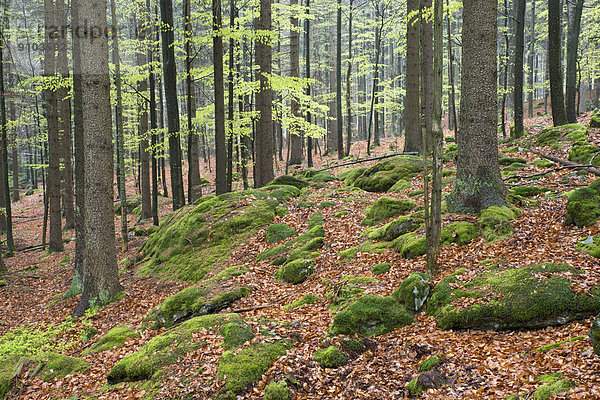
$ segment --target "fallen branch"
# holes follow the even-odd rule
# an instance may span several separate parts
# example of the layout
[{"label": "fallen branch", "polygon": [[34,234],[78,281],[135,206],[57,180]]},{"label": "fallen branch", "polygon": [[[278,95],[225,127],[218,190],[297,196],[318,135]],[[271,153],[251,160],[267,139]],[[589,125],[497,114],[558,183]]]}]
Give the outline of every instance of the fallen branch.
[{"label": "fallen branch", "polygon": [[591,173],[597,176],[600,176],[600,170],[592,165],[586,165],[580,164],[564,159],[543,153],[533,149],[529,149],[526,151],[530,151],[535,154],[541,157],[562,165],[577,169],[582,169],[587,170],[587,172]]},{"label": "fallen branch", "polygon": [[354,161],[335,165],[323,168],[316,171],[316,172],[320,172],[331,169],[339,167],[357,164],[365,162],[379,160],[396,156],[405,155],[418,155],[418,153],[414,152],[406,152],[404,153],[394,153],[386,155],[375,157],[368,158]]}]

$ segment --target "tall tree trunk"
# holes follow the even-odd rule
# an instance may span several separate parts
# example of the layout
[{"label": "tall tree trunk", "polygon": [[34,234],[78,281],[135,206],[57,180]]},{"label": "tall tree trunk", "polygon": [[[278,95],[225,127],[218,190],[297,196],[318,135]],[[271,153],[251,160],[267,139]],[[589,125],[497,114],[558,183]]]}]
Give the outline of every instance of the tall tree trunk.
[{"label": "tall tree trunk", "polygon": [[[231,191],[233,184],[233,142],[235,134],[234,133],[234,103],[235,99],[234,90],[234,58],[235,46],[233,36],[232,34],[229,41],[229,79],[228,86],[229,91],[228,106],[228,125],[229,127],[227,137],[227,173],[226,177],[227,191]],[[235,21],[236,13],[234,0],[230,0],[230,29],[232,33],[235,31]]]},{"label": "tall tree trunk", "polygon": [[[407,0],[407,16],[408,14],[406,41],[406,68],[405,91],[406,91],[404,113],[405,141],[404,152],[421,152],[422,148],[422,135],[420,117],[420,32],[419,18],[413,14],[419,10],[419,0]],[[412,18],[410,17],[412,12]]]},{"label": "tall tree trunk", "polygon": [[524,74],[523,70],[524,64],[524,38],[525,16],[525,0],[516,0],[516,16],[515,51],[513,75],[514,89],[513,96],[514,94],[514,137],[519,138],[523,136],[524,132],[523,119],[524,115],[523,108],[523,94]]},{"label": "tall tree trunk", "polygon": [[497,0],[481,0],[464,3],[463,14],[463,38],[460,120],[460,128],[457,140],[458,151],[457,162],[457,175],[454,188],[448,198],[448,204],[451,210],[460,211],[477,212],[493,205],[506,206],[506,190],[501,177],[498,160],[497,125],[497,72],[496,68],[497,52],[496,46],[497,36]]},{"label": "tall tree trunk", "polygon": [[566,109],[567,122],[572,123],[576,123],[578,114],[577,109],[576,97],[577,91],[577,67],[578,47],[583,6],[583,0],[576,0],[575,5],[569,5],[570,10],[569,17],[569,23],[567,41],[567,55],[566,78],[566,97],[565,101]]},{"label": "tall tree trunk", "polygon": [[[433,32],[431,20],[425,17],[424,13],[432,7],[432,0],[421,0],[421,20],[420,24],[421,28],[421,86],[422,90],[421,105],[421,111],[423,118],[423,127],[426,132],[431,132],[431,126],[433,103]],[[431,136],[427,135],[427,142],[423,146],[430,151],[431,149]]]},{"label": "tall tree trunk", "polygon": [[342,80],[341,67],[342,59],[341,55],[342,53],[341,49],[342,41],[342,0],[337,0],[337,32],[336,39],[337,37],[336,52],[336,121],[337,143],[338,159],[342,160],[344,156],[343,135],[343,127],[342,104]]},{"label": "tall tree trunk", "polygon": [[[59,134],[57,92],[52,86],[45,92],[46,102],[46,108],[48,132],[49,156],[48,178],[47,189],[49,204],[50,229],[49,244],[49,250],[55,252],[63,250],[62,233],[61,231],[62,227],[60,181],[60,162],[61,150]],[[45,75],[49,78],[54,77],[56,72],[55,41],[53,37],[52,30],[56,23],[54,4],[53,0],[45,0],[44,4],[45,12],[45,40],[44,63]],[[6,115],[3,110],[2,115]],[[4,123],[2,128],[5,129]]]},{"label": "tall tree trunk", "polygon": [[[152,66],[149,70],[150,107],[150,123],[151,135],[152,155],[151,153],[152,174],[151,178],[152,182],[152,212],[153,224],[157,226],[159,225],[158,209],[158,161],[156,157],[158,140],[157,139],[157,114],[156,109],[157,105],[156,98],[156,78]],[[153,64],[153,58],[154,48],[150,43],[148,46],[148,62],[150,66]],[[155,26],[155,19],[150,17],[152,15],[150,3],[150,0],[146,0],[146,7],[148,15],[152,22],[151,26]],[[153,40],[150,36],[149,41]]]},{"label": "tall tree trunk", "polygon": [[[152,217],[151,187],[150,170],[150,158],[149,127],[148,102],[145,96],[138,97],[138,107],[140,118],[139,123],[140,145],[140,174],[141,204],[142,207],[140,219],[144,220]],[[147,30],[143,19],[138,23],[137,31],[140,44],[140,48],[143,49],[143,44],[146,40]],[[136,55],[138,66],[142,69],[147,65],[147,55],[145,51],[139,51]],[[139,83],[137,89],[139,93],[146,93],[148,89],[148,83],[145,78],[137,82]],[[143,4],[140,3],[139,14],[143,17]]]},{"label": "tall tree trunk", "polygon": [[530,39],[528,60],[529,68],[529,74],[528,85],[529,89],[528,94],[528,117],[533,119],[534,115],[533,108],[533,103],[535,96],[534,80],[535,74],[535,66],[534,62],[535,56],[536,32],[535,30],[536,22],[536,0],[532,0],[531,17],[531,22],[529,35]]},{"label": "tall tree trunk", "polygon": [[173,210],[177,210],[185,205],[181,160],[180,129],[179,111],[177,95],[177,80],[176,63],[174,49],[174,34],[173,11],[172,0],[160,0],[161,17],[162,27],[162,42],[163,64],[164,87],[168,124],[169,158],[171,181],[171,187],[173,198]]},{"label": "tall tree trunk", "polygon": [[193,34],[191,16],[191,0],[184,0],[184,7],[185,39],[186,67],[187,120],[188,130],[188,162],[189,166],[188,179],[188,202],[192,203],[196,200],[201,197],[199,158],[198,135],[193,121],[196,111],[195,91],[193,85],[192,79],[193,59],[193,49],[192,42]]},{"label": "tall tree trunk", "polygon": [[[83,132],[84,166],[85,204],[83,217],[86,241],[83,259],[83,292],[74,314],[80,317],[88,307],[102,305],[114,299],[123,289],[119,282],[115,244],[113,200],[113,166],[111,112],[110,105],[110,82],[108,64],[108,40],[105,36],[92,40],[81,40],[79,44],[81,60],[95,60],[81,63],[81,71],[75,71],[75,75],[80,73],[82,82],[81,100],[83,113]],[[73,22],[78,29],[86,25],[98,27],[102,33],[107,27],[106,16],[106,1],[102,0],[92,3],[81,4],[79,0],[74,0],[78,9],[78,19]]]},{"label": "tall tree trunk", "polygon": [[[300,105],[296,99],[292,98],[290,102],[291,116],[293,121],[288,128],[290,139],[290,156],[288,165],[301,165],[303,157],[302,150],[303,137],[299,125],[293,120],[300,117]],[[298,0],[290,0],[290,5],[293,9],[290,19],[291,26],[290,35],[290,76],[293,78],[299,78],[300,75],[299,70],[299,23],[296,11],[294,9],[298,4]]]},{"label": "tall tree trunk", "polygon": [[561,23],[561,0],[548,0],[548,46],[550,89],[550,93],[552,109],[552,114],[554,126],[559,126],[567,123],[567,119],[563,92],[562,67],[561,59],[562,59],[561,32],[562,28]]},{"label": "tall tree trunk", "polygon": [[348,28],[348,49],[349,53],[348,60],[348,66],[346,80],[346,97],[347,119],[347,130],[346,151],[345,153],[347,157],[350,153],[352,134],[352,118],[351,95],[352,97],[351,88],[352,66],[353,51],[352,53],[352,38],[353,32],[352,28],[353,18],[353,0],[350,0],[349,5]]},{"label": "tall tree trunk", "polygon": [[[305,40],[305,77],[307,80],[311,78],[311,68],[310,64],[311,60],[310,53],[311,48],[310,33],[310,18],[307,17],[304,22]],[[307,162],[309,168],[313,167],[313,159],[312,155],[313,147],[313,140],[311,136],[307,135]],[[312,123],[312,119],[311,112],[307,111],[306,117],[306,121],[310,124]],[[310,14],[310,0],[306,0],[306,11],[307,15]],[[306,95],[310,97],[311,95],[311,87],[309,82],[306,88]]]},{"label": "tall tree trunk", "polygon": [[[258,39],[255,43],[255,58],[259,67],[256,78],[259,83],[259,89],[255,96],[256,105],[256,109],[259,113],[259,117],[256,124],[255,145],[255,174],[254,179],[256,188],[262,187],[274,179],[272,145],[273,128],[272,119],[272,91],[268,82],[268,78],[271,73],[271,61],[272,63],[271,44]],[[271,29],[271,0],[260,0],[260,15],[257,22],[257,30],[262,33],[267,35]]]},{"label": "tall tree trunk", "polygon": [[[450,93],[450,108],[449,112],[453,121],[452,126],[456,137],[458,134],[458,122],[456,108],[455,84],[454,65],[454,57],[452,45],[452,38],[451,19],[449,13],[447,17],[448,50],[449,58],[448,57],[449,69],[449,79],[451,92]],[[446,0],[447,7],[449,8],[449,0]]]},{"label": "tall tree trunk", "polygon": [[224,91],[223,61],[222,26],[222,17],[221,0],[213,0],[212,3],[213,20],[212,24],[213,32],[213,51],[214,73],[215,122],[215,142],[216,164],[216,191],[217,195],[227,192],[226,172],[227,166],[225,120]]},{"label": "tall tree trunk", "polygon": [[116,100],[115,115],[117,143],[117,152],[118,174],[121,178],[118,182],[118,191],[121,208],[121,227],[122,249],[124,253],[128,248],[127,207],[126,184],[126,176],[124,150],[124,130],[123,117],[122,94],[122,85],[120,69],[120,58],[119,41],[117,25],[116,8],[115,0],[111,0],[111,16],[114,35],[112,36],[113,42],[113,63],[115,66],[115,81]]},{"label": "tall tree trunk", "polygon": [[[327,144],[326,155],[337,151],[337,102],[335,96],[333,96],[329,104],[329,113],[327,121]],[[336,69],[334,53],[336,32],[336,27],[332,23],[330,33],[330,42],[329,47],[330,51],[328,80],[329,86],[329,90],[331,94],[336,93],[336,84],[337,80],[336,73],[337,69]]]}]

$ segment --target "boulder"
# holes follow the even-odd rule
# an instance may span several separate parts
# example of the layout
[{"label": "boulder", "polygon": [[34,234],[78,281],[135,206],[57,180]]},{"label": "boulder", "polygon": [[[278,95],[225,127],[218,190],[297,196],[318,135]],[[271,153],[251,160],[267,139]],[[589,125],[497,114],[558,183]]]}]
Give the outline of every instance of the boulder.
[{"label": "boulder", "polygon": [[517,209],[512,209],[505,206],[503,207],[493,206],[481,211],[479,218],[479,225],[487,242],[492,243],[512,236],[513,230],[512,226],[510,222],[516,218],[521,212]]},{"label": "boulder", "polygon": [[600,314],[598,314],[594,320],[594,321],[588,334],[589,337],[592,344],[593,350],[595,354],[600,355]]},{"label": "boulder", "polygon": [[348,362],[348,354],[340,350],[334,346],[329,346],[329,347],[317,350],[313,356],[314,360],[318,362],[323,368],[338,368],[344,365]]},{"label": "boulder", "polygon": [[594,128],[600,128],[600,111],[596,111],[592,116],[589,123],[589,127]]},{"label": "boulder", "polygon": [[600,196],[593,188],[585,187],[576,190],[570,195],[566,205],[567,215],[565,222],[566,225],[589,226],[595,224],[600,210],[599,206],[600,200]]},{"label": "boulder", "polygon": [[423,172],[423,162],[421,158],[414,156],[398,156],[384,160],[373,166],[365,169],[360,173],[348,173],[345,180],[348,183],[369,192],[386,192],[397,182],[401,179],[409,181],[417,175]]},{"label": "boulder", "polygon": [[415,208],[415,203],[409,200],[399,199],[394,199],[387,197],[381,197],[370,206],[366,208],[365,215],[365,219],[360,223],[363,225],[374,225],[391,217],[403,214]]},{"label": "boulder", "polygon": [[413,312],[418,312],[425,304],[429,295],[431,288],[428,282],[429,280],[429,276],[419,272],[415,272],[402,282],[398,288],[393,292],[392,296],[405,306],[408,311]]}]

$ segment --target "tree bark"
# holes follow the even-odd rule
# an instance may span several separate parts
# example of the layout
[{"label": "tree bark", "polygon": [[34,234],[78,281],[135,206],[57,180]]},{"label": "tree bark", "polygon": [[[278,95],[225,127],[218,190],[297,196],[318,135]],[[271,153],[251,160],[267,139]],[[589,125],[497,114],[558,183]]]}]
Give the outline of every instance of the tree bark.
[{"label": "tree bark", "polygon": [[[227,191],[231,191],[233,183],[233,143],[235,135],[234,130],[234,103],[235,99],[234,88],[234,58],[235,46],[232,34],[229,41],[229,66],[228,87],[229,91],[228,106],[228,125],[229,127],[227,137],[227,172],[226,179]],[[235,0],[230,0],[230,31],[234,33],[235,25],[236,12],[235,7]]]},{"label": "tree bark", "polygon": [[534,85],[535,79],[535,66],[534,62],[535,56],[536,32],[535,30],[536,24],[536,0],[532,0],[531,17],[531,22],[529,35],[530,39],[529,48],[528,60],[529,68],[529,74],[528,85],[529,89],[528,94],[528,118],[534,118],[533,103],[535,96],[535,90]]},{"label": "tree bark", "polygon": [[548,5],[548,66],[550,82],[550,93],[552,109],[553,126],[559,126],[567,123],[567,119],[563,92],[562,65],[561,61],[562,57],[561,34],[561,0],[549,0]]},{"label": "tree bark", "polygon": [[342,80],[341,67],[342,59],[341,55],[342,53],[341,49],[342,41],[342,0],[337,0],[337,33],[336,37],[337,41],[336,46],[336,121],[337,145],[338,159],[342,160],[344,156],[343,135],[342,99]]},{"label": "tree bark", "polygon": [[506,190],[501,177],[498,160],[497,125],[497,72],[496,68],[497,14],[497,0],[482,0],[481,1],[465,2],[463,10],[463,44],[460,115],[460,128],[457,140],[458,151],[457,162],[457,175],[454,189],[448,197],[448,206],[455,211],[477,212],[493,205],[506,206]]},{"label": "tree bark", "polygon": [[[406,70],[405,89],[406,91],[404,113],[405,143],[404,152],[421,152],[422,148],[422,137],[420,117],[420,33],[420,25],[418,16],[407,20],[406,49]],[[407,0],[407,15],[419,11],[419,0]]]},{"label": "tree bark", "polygon": [[348,60],[348,66],[346,80],[346,97],[347,119],[347,129],[346,150],[345,154],[347,157],[350,153],[352,134],[352,112],[351,101],[352,103],[351,94],[352,60],[353,56],[352,41],[353,30],[352,26],[353,20],[353,0],[349,0],[348,34],[348,49],[349,53]]},{"label": "tree bark", "polygon": [[[306,79],[311,79],[311,65],[310,67],[311,60],[310,53],[311,49],[310,30],[310,18],[306,18],[304,23],[305,39],[305,75]],[[313,168],[313,159],[312,155],[313,149],[313,141],[311,136],[307,135],[307,164],[309,168]],[[306,121],[310,124],[312,123],[312,119],[311,112],[307,111],[306,117]],[[306,0],[306,13],[310,15],[310,0]],[[311,97],[311,88],[310,84],[307,84],[306,93],[307,96]]]},{"label": "tree bark", "polygon": [[[288,128],[290,139],[290,155],[288,165],[301,165],[303,157],[302,151],[303,137],[298,125],[294,122],[295,118],[300,118],[300,104],[293,96],[290,102],[290,107],[292,122]],[[300,75],[299,70],[299,22],[295,10],[292,10],[292,14],[290,18],[291,27],[290,34],[290,76],[293,78],[299,78]],[[290,5],[292,9],[298,5],[298,0],[290,0]]]},{"label": "tree bark", "polygon": [[222,25],[222,17],[221,0],[212,0],[212,6],[213,18],[212,22],[213,36],[214,86],[215,110],[215,142],[216,164],[216,191],[217,195],[227,192],[226,172],[227,166],[226,144],[225,121],[224,88],[223,62]]},{"label": "tree bark", "polygon": [[[256,78],[259,83],[259,89],[255,96],[256,108],[260,115],[256,124],[255,143],[255,174],[254,179],[256,188],[262,187],[274,179],[272,144],[273,129],[272,116],[272,91],[268,81],[268,77],[271,73],[271,64],[272,58],[270,41],[266,40],[257,40],[255,43],[255,58],[259,67]],[[257,30],[266,34],[271,30],[271,0],[260,0],[260,15],[257,22]]]},{"label": "tree bark", "polygon": [[[89,307],[102,305],[114,299],[123,289],[119,282],[115,244],[113,200],[113,173],[112,128],[110,101],[110,81],[108,63],[108,39],[102,36],[93,40],[81,39],[79,45],[81,64],[81,70],[74,73],[80,73],[82,86],[81,97],[83,116],[84,181],[85,189],[85,203],[83,219],[86,241],[83,257],[83,292],[74,314],[80,316]],[[79,29],[86,25],[98,27],[101,33],[107,28],[106,15],[106,0],[100,0],[96,2],[81,4],[81,0],[74,0],[78,8],[78,19],[72,23]]]},{"label": "tree bark", "polygon": [[196,111],[195,91],[192,80],[193,58],[193,49],[192,42],[193,34],[191,16],[191,0],[184,0],[184,7],[185,46],[186,58],[186,78],[187,110],[188,140],[188,162],[189,166],[188,179],[188,201],[190,204],[202,196],[202,191],[200,184],[199,151],[199,143],[197,131],[193,121]]},{"label": "tree bark", "polygon": [[[140,177],[141,205],[142,207],[140,220],[152,218],[151,186],[150,171],[150,155],[148,102],[146,97],[138,96],[138,107],[140,118],[139,123],[140,145]],[[146,40],[146,29],[144,20],[138,21],[137,31],[141,49],[143,44]],[[136,55],[138,65],[141,69],[145,67],[147,63],[147,55],[145,51],[139,51]],[[148,81],[144,78],[138,82],[137,92],[145,94],[148,89]],[[143,18],[142,4],[140,4],[140,14]]]},{"label": "tree bark", "polygon": [[566,78],[566,97],[565,101],[567,122],[572,123],[576,123],[578,114],[577,109],[576,97],[577,93],[577,67],[578,47],[581,23],[581,19],[583,7],[583,0],[576,0],[575,6],[569,5],[571,11],[569,14],[569,23],[567,41],[567,55]]},{"label": "tree bark", "polygon": [[525,16],[525,0],[516,0],[516,12],[515,51],[513,75],[514,89],[513,96],[514,94],[514,133],[513,137],[518,138],[522,137],[524,133],[523,119],[524,117],[523,105],[524,67],[524,38]]},{"label": "tree bark", "polygon": [[[157,147],[158,142],[157,137],[157,114],[156,109],[157,105],[156,98],[156,76],[151,67],[150,66],[149,73],[150,105],[150,120],[151,138],[152,152],[151,156],[152,172],[151,181],[152,179],[152,211],[153,225],[158,226],[159,224],[158,209],[158,161],[156,157]],[[153,46],[149,43],[148,50],[148,62],[151,66],[153,62]],[[146,0],[146,7],[149,19],[152,14],[151,9],[150,0]],[[152,16],[152,26],[155,26],[156,21]]]}]

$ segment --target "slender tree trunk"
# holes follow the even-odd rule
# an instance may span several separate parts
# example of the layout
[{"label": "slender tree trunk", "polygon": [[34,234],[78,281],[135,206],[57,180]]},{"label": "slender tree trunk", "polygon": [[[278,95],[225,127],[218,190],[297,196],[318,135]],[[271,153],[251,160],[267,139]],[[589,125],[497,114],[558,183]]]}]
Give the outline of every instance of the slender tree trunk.
[{"label": "slender tree trunk", "polygon": [[561,0],[549,0],[548,5],[548,49],[549,65],[550,91],[552,110],[552,114],[554,126],[559,126],[567,123],[567,119],[565,107],[563,91],[562,68],[561,32],[562,28],[561,23]]},{"label": "slender tree trunk", "polygon": [[[311,79],[311,67],[310,65],[311,61],[310,52],[311,48],[310,33],[310,18],[307,17],[304,22],[305,40],[305,74],[306,79]],[[311,168],[313,167],[313,158],[312,154],[313,150],[313,141],[311,137],[307,134],[307,159],[308,167]],[[307,111],[306,117],[306,121],[310,124],[312,123],[312,119],[311,112]],[[310,0],[306,0],[306,11],[307,15],[310,14]],[[308,83],[306,90],[306,95],[310,97],[311,95],[311,87]]]},{"label": "slender tree trunk", "polygon": [[347,119],[347,129],[346,152],[347,157],[350,153],[352,134],[352,114],[351,99],[352,95],[351,90],[352,64],[353,53],[352,50],[352,38],[353,32],[352,28],[353,18],[353,0],[350,0],[349,6],[348,27],[348,49],[349,53],[348,60],[348,65],[346,81],[346,97]]},{"label": "slender tree trunk", "polygon": [[[451,107],[451,113],[453,124],[452,124],[456,138],[458,134],[458,121],[456,108],[456,104],[454,72],[454,57],[452,45],[452,38],[451,19],[449,14],[447,17],[448,49],[449,57],[449,78],[451,93],[450,103]],[[449,0],[446,0],[447,7],[449,8]]]},{"label": "slender tree trunk", "polygon": [[342,160],[344,156],[343,135],[342,99],[342,80],[341,67],[342,59],[341,55],[342,53],[341,49],[342,41],[342,0],[337,0],[337,34],[336,57],[336,123],[337,141],[338,159]]},{"label": "slender tree trunk", "polygon": [[406,91],[404,113],[405,141],[404,152],[421,152],[422,148],[422,135],[420,119],[420,61],[419,56],[420,50],[420,25],[418,16],[413,15],[419,10],[419,0],[407,0],[407,14],[409,18],[407,22],[406,47],[406,70],[405,89]]},{"label": "slender tree trunk", "polygon": [[[432,5],[432,0],[421,0],[421,20],[420,24],[421,30],[421,85],[422,87],[421,110],[423,118],[423,127],[427,133],[431,131],[431,126],[433,103],[433,33],[432,24],[429,18],[424,18],[425,9],[431,9]],[[423,146],[430,151],[431,149],[431,136],[427,135],[427,142]]]},{"label": "slender tree trunk", "polygon": [[567,122],[576,124],[578,115],[576,102],[577,88],[577,67],[578,47],[581,23],[581,19],[583,7],[583,0],[576,0],[575,6],[568,5],[571,11],[569,14],[569,24],[567,40],[567,55],[566,78],[566,97],[565,102],[566,106]]},{"label": "slender tree trunk", "polygon": [[160,0],[162,31],[163,73],[168,125],[169,155],[171,182],[171,188],[173,196],[173,210],[177,210],[185,205],[181,160],[180,130],[179,111],[177,95],[177,80],[176,63],[174,49],[174,34],[173,11],[172,0]]},{"label": "slender tree trunk", "polygon": [[[149,75],[150,105],[149,103],[150,113],[150,119],[151,139],[152,151],[151,155],[152,173],[151,179],[152,183],[152,212],[153,224],[157,226],[159,225],[158,209],[158,161],[156,157],[158,140],[157,137],[156,86],[156,78],[151,66],[150,66]],[[154,51],[153,46],[149,43],[148,50],[148,63],[152,66],[153,60],[153,55]],[[146,7],[149,18],[150,18],[151,12],[150,0],[146,0]],[[153,27],[156,21],[152,18],[152,25]]]},{"label": "slender tree trunk", "polygon": [[529,68],[529,78],[528,85],[529,89],[528,96],[528,118],[534,118],[533,106],[534,96],[535,98],[534,87],[535,68],[534,59],[535,54],[536,34],[535,30],[536,22],[536,0],[532,0],[530,34],[529,32],[530,39],[528,60]]},{"label": "slender tree trunk", "polygon": [[[95,40],[81,40],[79,44],[81,60],[94,60],[94,63],[86,62],[81,64],[82,69],[74,74],[81,74],[82,85],[81,100],[83,111],[83,138],[85,177],[83,183],[86,187],[83,221],[85,230],[86,243],[83,258],[83,292],[74,314],[80,316],[89,307],[102,305],[115,298],[123,289],[119,282],[115,244],[113,201],[113,167],[111,114],[110,105],[110,82],[108,64],[108,38],[102,37]],[[107,27],[106,16],[106,0],[100,0],[94,3],[78,4],[78,19],[73,22],[77,29],[86,25],[98,27],[102,33]],[[74,0],[75,4],[82,0]]]},{"label": "slender tree trunk", "polygon": [[[49,250],[55,252],[62,251],[63,247],[61,227],[62,223],[61,208],[60,179],[60,160],[61,150],[59,134],[58,115],[58,107],[56,90],[51,87],[45,92],[48,133],[49,157],[48,177],[47,190],[49,202],[50,231],[49,242]],[[48,78],[54,77],[56,72],[55,65],[56,61],[55,52],[55,40],[51,32],[56,23],[54,4],[53,0],[45,0],[45,41],[44,64],[45,74]],[[2,115],[6,115],[3,110]],[[5,192],[8,193],[7,187]]]},{"label": "slender tree trunk", "polygon": [[524,132],[523,119],[524,115],[523,108],[523,98],[524,74],[523,70],[524,66],[524,38],[525,16],[525,0],[516,0],[516,14],[515,51],[513,75],[514,89],[514,137],[519,138],[523,136]]},{"label": "slender tree trunk", "polygon": [[184,5],[185,41],[186,63],[186,78],[187,110],[188,140],[188,162],[189,166],[188,179],[188,202],[192,203],[196,200],[201,197],[199,158],[198,137],[193,121],[196,111],[195,93],[192,80],[193,58],[192,54],[193,50],[192,42],[193,34],[191,16],[191,0],[185,0]]},{"label": "slender tree trunk", "polygon": [[[140,118],[139,122],[140,146],[140,174],[141,204],[142,207],[140,219],[144,220],[152,217],[151,187],[150,170],[150,156],[148,102],[144,96],[138,99],[138,107]],[[147,33],[144,20],[140,20],[137,29],[138,37],[141,46],[145,42]],[[145,67],[147,63],[147,55],[145,51],[139,51],[136,55],[138,65],[141,69]],[[146,93],[148,89],[148,83],[146,79],[141,79],[138,83],[137,89],[139,93]],[[143,16],[143,4],[140,4],[140,15]],[[123,180],[125,180],[125,174],[123,174]]]},{"label": "slender tree trunk", "polygon": [[[299,23],[296,12],[293,10],[290,19],[291,26],[290,35],[290,76],[293,78],[300,78],[299,47]],[[288,128],[288,133],[290,138],[289,145],[289,160],[288,165],[301,165],[303,157],[302,151],[303,136],[299,126],[294,120]],[[290,102],[290,108],[292,119],[300,118],[300,105],[296,99],[292,98]],[[290,6],[293,8],[298,5],[298,0],[290,0]]]},{"label": "slender tree trunk", "polygon": [[[228,125],[229,127],[227,137],[227,174],[226,178],[227,182],[227,191],[231,191],[233,183],[233,151],[234,129],[234,103],[235,99],[234,90],[234,56],[235,48],[233,36],[229,39],[229,78],[228,87],[229,91],[228,108]],[[235,19],[236,13],[234,0],[230,0],[230,30],[234,33],[235,25]]]},{"label": "slender tree trunk", "polygon": [[223,49],[221,27],[222,29],[222,19],[221,0],[213,0],[212,4],[213,18],[212,26],[213,28],[213,51],[214,73],[215,122],[215,142],[216,164],[216,191],[217,195],[227,192],[226,172],[227,168],[226,140],[225,123],[224,88],[223,63]]},{"label": "slender tree trunk", "polygon": [[[272,117],[272,91],[269,84],[268,77],[271,73],[271,67],[272,57],[270,44],[258,39],[255,43],[255,58],[259,67],[256,78],[259,83],[259,89],[255,96],[256,108],[260,115],[256,124],[255,145],[255,172],[254,179],[256,188],[262,187],[274,179],[272,145],[272,134],[273,130]],[[260,15],[257,22],[257,30],[266,34],[271,30],[271,4],[270,0],[260,0]]]}]

